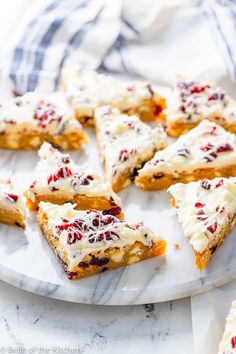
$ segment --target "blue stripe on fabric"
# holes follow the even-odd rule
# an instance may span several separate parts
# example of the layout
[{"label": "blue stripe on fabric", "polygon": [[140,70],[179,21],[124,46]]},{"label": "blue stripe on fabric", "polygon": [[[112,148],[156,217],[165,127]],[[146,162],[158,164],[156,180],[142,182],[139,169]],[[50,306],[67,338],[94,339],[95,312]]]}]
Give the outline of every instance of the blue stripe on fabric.
[{"label": "blue stripe on fabric", "polygon": [[135,28],[135,26],[128,21],[124,16],[122,13],[121,17],[121,21],[122,20],[125,25],[126,23],[126,26],[130,29],[137,35],[139,35],[139,31]]},{"label": "blue stripe on fabric", "polygon": [[33,29],[34,28],[38,21],[38,17],[44,16],[52,11],[59,6],[60,2],[61,1],[55,0],[48,6],[36,17],[29,23],[24,33],[22,38],[17,46],[14,51],[13,56],[10,72],[10,78],[16,86],[17,84],[17,77],[16,73],[19,68],[20,67],[23,56],[24,50],[25,50],[24,45],[26,40],[27,40],[29,32],[29,30],[31,34]]},{"label": "blue stripe on fabric", "polygon": [[87,7],[89,1],[85,0],[71,9],[70,13],[65,15],[60,18],[55,19],[50,25],[47,31],[43,36],[40,42],[39,42],[37,50],[35,52],[35,57],[32,70],[30,74],[29,72],[27,87],[27,91],[33,91],[36,87],[38,83],[39,76],[38,73],[42,70],[45,57],[45,53],[48,47],[49,46],[58,30],[68,18],[70,15],[74,13],[77,9]]},{"label": "blue stripe on fabric", "polygon": [[220,23],[214,10],[211,10],[211,12],[215,21],[217,29],[219,33],[220,34],[226,49],[228,56],[229,59],[232,65],[233,69],[233,74],[235,80],[236,78],[236,64],[234,60],[232,51],[230,46],[227,40],[221,27]]},{"label": "blue stripe on fabric", "polygon": [[58,67],[58,72],[55,80],[54,87],[56,89],[57,89],[60,75],[61,69],[66,59],[71,51],[74,47],[78,47],[81,42],[86,31],[95,25],[98,21],[102,12],[103,12],[104,8],[103,6],[96,14],[93,19],[90,20],[84,23],[82,27],[78,30],[73,35],[70,39],[67,46],[64,51],[62,57]]}]

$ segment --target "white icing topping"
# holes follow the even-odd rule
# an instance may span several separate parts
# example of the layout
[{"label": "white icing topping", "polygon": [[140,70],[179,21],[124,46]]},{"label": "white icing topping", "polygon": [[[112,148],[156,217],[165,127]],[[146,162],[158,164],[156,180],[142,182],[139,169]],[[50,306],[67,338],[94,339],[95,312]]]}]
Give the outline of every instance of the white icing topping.
[{"label": "white icing topping", "polygon": [[15,133],[25,131],[36,131],[55,135],[72,132],[77,132],[81,131],[81,124],[75,119],[74,114],[65,97],[63,93],[57,92],[49,94],[41,94],[34,92],[29,92],[22,96],[10,100],[4,103],[0,107],[0,133]]},{"label": "white icing topping", "polygon": [[147,246],[151,246],[153,242],[160,240],[160,237],[154,235],[150,229],[141,224],[128,224],[113,216],[109,215],[105,215],[100,211],[91,210],[83,211],[75,210],[73,205],[69,203],[60,206],[49,203],[41,202],[39,206],[41,212],[46,213],[48,219],[47,224],[47,230],[52,232],[54,237],[59,239],[60,251],[63,256],[65,252],[69,260],[68,271],[79,264],[85,255],[112,247],[122,248],[126,245],[135,243],[136,241],[140,241]]},{"label": "white icing topping", "polygon": [[95,121],[98,133],[98,138],[103,158],[105,161],[105,165],[106,175],[109,180],[115,179],[117,176],[122,174],[129,169],[132,172],[136,166],[141,164],[152,157],[155,152],[156,151],[166,146],[166,134],[163,129],[159,127],[153,128],[141,122],[137,116],[129,116],[120,113],[120,110],[112,108],[108,106],[99,108],[95,112]]},{"label": "white icing topping", "polygon": [[201,253],[207,248],[212,239],[216,239],[224,227],[229,223],[233,226],[235,222],[236,204],[236,178],[232,178],[227,179],[223,178],[217,178],[213,180],[204,180],[185,184],[179,183],[171,186],[168,190],[174,198],[176,210],[180,222],[182,223],[184,235],[190,239],[190,242],[195,251]]},{"label": "white icing topping", "polygon": [[131,109],[140,106],[155,95],[158,96],[153,90],[150,83],[139,82],[135,82],[131,84],[120,81],[112,77],[92,71],[79,69],[69,66],[63,68],[62,73],[62,81],[72,101],[73,105],[80,116],[85,116],[92,117],[95,108],[105,105],[110,105],[118,108],[123,111]]},{"label": "white icing topping", "polygon": [[219,345],[218,352],[218,354],[235,354],[236,352],[236,301],[233,301],[231,307],[230,311],[227,317],[226,322],[225,330],[223,336],[223,337]]},{"label": "white icing topping", "polygon": [[195,128],[186,134],[179,137],[177,141],[163,150],[156,153],[153,159],[146,163],[143,169],[139,170],[139,176],[155,176],[158,178],[165,174],[170,174],[176,176],[180,173],[189,173],[197,169],[205,168],[221,168],[227,166],[234,165],[236,160],[236,137],[235,135],[225,131],[223,128],[216,124],[207,120],[204,120]]},{"label": "white icing topping", "polygon": [[36,166],[35,175],[35,180],[27,191],[27,193],[33,202],[35,194],[42,195],[58,194],[71,199],[77,195],[95,196],[97,197],[104,196],[109,200],[111,197],[116,205],[121,205],[121,201],[117,194],[113,192],[111,186],[108,182],[104,182],[100,176],[93,170],[85,166],[77,166],[73,161],[68,154],[62,154],[50,144],[45,142],[41,147],[39,151],[40,160]]},{"label": "white icing topping", "polygon": [[2,176],[0,176],[0,205],[2,208],[7,209],[18,212],[22,215],[23,219],[26,215],[26,211],[22,196],[20,196],[18,192],[16,192],[12,184],[10,179],[7,179]]},{"label": "white icing topping", "polygon": [[189,124],[199,122],[206,118],[213,118],[218,124],[227,125],[236,124],[236,102],[229,97],[224,90],[219,87],[207,83],[203,83],[183,81],[178,81],[174,87],[172,92],[167,99],[167,108],[164,112],[167,117],[167,121],[171,124],[177,121],[180,121]]}]

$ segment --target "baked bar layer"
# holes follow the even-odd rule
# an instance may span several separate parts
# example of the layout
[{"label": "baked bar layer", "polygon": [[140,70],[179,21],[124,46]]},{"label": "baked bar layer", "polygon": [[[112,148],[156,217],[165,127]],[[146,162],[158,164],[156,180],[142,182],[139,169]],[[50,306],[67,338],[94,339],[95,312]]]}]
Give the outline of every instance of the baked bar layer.
[{"label": "baked bar layer", "polygon": [[[201,270],[205,269],[215,251],[222,245],[224,241],[226,236],[230,233],[235,224],[234,216],[232,216],[232,220],[225,225],[215,239],[212,239],[209,243],[207,248],[204,252],[200,253],[193,249],[195,256],[195,260],[197,269]],[[172,197],[170,201],[171,205],[175,208],[175,201],[173,197]]]},{"label": "baked bar layer", "polygon": [[25,224],[24,219],[20,212],[16,210],[12,210],[7,208],[1,207],[0,208],[0,223],[2,223],[10,225],[18,226],[22,228],[25,228]]},{"label": "baked bar layer", "polygon": [[[124,110],[122,111],[120,112],[129,115],[138,115],[141,120],[146,122],[159,121],[165,121],[165,116],[162,111],[166,108],[165,100],[163,97],[159,97],[156,101],[153,99],[148,100],[147,102],[143,102],[142,105],[129,109]],[[85,127],[92,127],[96,126],[94,121],[93,116],[85,116],[80,114],[80,110],[75,108],[75,116],[78,121]]]},{"label": "baked bar layer", "polygon": [[163,239],[156,242],[149,248],[142,244],[141,242],[137,241],[133,244],[127,245],[121,249],[117,247],[111,247],[105,250],[94,252],[87,255],[83,258],[79,265],[70,271],[67,270],[68,259],[65,253],[62,258],[58,257],[59,241],[54,238],[52,233],[47,231],[47,216],[43,213],[39,213],[37,219],[44,235],[52,249],[60,261],[69,279],[72,280],[80,279],[100,273],[105,271],[114,269],[144,260],[155,256],[159,256],[165,254],[166,247],[166,243]]},{"label": "baked bar layer", "polygon": [[106,211],[109,213],[116,215],[116,217],[124,217],[120,207],[116,205],[117,206],[112,206],[108,199],[104,197],[92,197],[84,195],[75,196],[74,198],[68,198],[64,196],[48,194],[46,195],[35,195],[34,203],[29,197],[27,191],[24,194],[27,199],[27,203],[26,204],[28,208],[32,211],[38,210],[38,205],[41,201],[50,202],[54,204],[62,205],[68,202],[74,203],[76,204],[75,209],[80,210],[94,209],[99,210]]},{"label": "baked bar layer", "polygon": [[88,142],[87,135],[83,131],[76,133],[69,133],[65,134],[57,135],[44,134],[39,132],[23,132],[12,133],[5,133],[0,134],[0,148],[18,150],[18,149],[27,150],[38,150],[42,143],[46,141],[57,147],[59,147],[65,150],[71,150],[80,148],[84,144]]},{"label": "baked bar layer", "polygon": [[[166,130],[168,135],[174,137],[179,137],[179,136],[188,132],[192,129],[196,127],[200,122],[201,121],[194,123],[186,123],[179,121],[180,122],[177,121],[173,122],[167,122],[167,130]],[[212,121],[219,124],[226,130],[232,133],[236,134],[236,125],[226,125],[220,124],[218,120],[216,119],[209,119]]]},{"label": "baked bar layer", "polygon": [[227,177],[225,178],[236,176],[236,164],[227,167],[221,168],[215,169],[217,168],[200,169],[196,170],[191,173],[179,173],[178,178],[172,175],[159,173],[155,177],[143,176],[138,175],[135,179],[135,183],[140,187],[145,190],[159,190],[166,189],[170,186],[177,183],[187,183],[200,180],[201,179],[213,179],[217,177]]}]

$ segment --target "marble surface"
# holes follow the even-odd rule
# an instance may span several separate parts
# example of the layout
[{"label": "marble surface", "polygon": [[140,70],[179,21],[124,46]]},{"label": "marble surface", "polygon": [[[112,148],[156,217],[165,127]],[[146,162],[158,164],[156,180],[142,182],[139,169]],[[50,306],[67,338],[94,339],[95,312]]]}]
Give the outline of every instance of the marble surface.
[{"label": "marble surface", "polygon": [[236,299],[236,282],[235,280],[230,283],[225,285],[220,288],[216,288],[206,293],[195,296],[191,298],[191,308],[192,316],[193,332],[194,354],[216,354],[217,352],[218,346],[223,334],[225,325],[225,321],[230,309],[232,301]]},{"label": "marble surface", "polygon": [[84,305],[65,302],[46,298],[26,292],[0,282],[0,352],[11,352],[18,347],[18,353],[28,352],[35,353],[46,351],[59,353],[63,350],[67,353],[100,354],[116,354],[125,353],[134,354],[153,353],[164,354],[168,353],[175,354],[180,354],[180,348],[184,348],[187,354],[193,353],[191,316],[189,299],[185,299],[157,304],[150,304],[142,306],[133,306],[115,307]]}]

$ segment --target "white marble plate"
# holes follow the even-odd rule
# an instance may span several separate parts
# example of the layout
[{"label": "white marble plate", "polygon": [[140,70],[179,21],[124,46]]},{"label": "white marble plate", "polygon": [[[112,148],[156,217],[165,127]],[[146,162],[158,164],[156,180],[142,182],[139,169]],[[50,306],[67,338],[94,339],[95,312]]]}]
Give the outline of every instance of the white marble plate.
[{"label": "white marble plate", "polygon": [[[207,269],[201,272],[195,269],[193,252],[188,242],[183,236],[182,230],[174,211],[169,204],[169,196],[167,192],[144,192],[133,185],[120,193],[123,203],[127,221],[143,221],[155,231],[163,236],[168,242],[167,253],[165,257],[159,257],[103,274],[78,281],[68,281],[61,267],[40,231],[32,212],[29,216],[26,230],[22,231],[17,228],[0,224],[0,279],[26,290],[45,296],[82,303],[116,305],[140,304],[170,300],[192,295],[208,290],[215,286],[219,286],[231,280],[236,273],[236,250],[235,246],[236,230],[232,232],[222,247],[215,254]],[[22,192],[31,183],[33,176],[32,174],[38,159],[37,152],[16,152],[4,150],[0,150],[0,173],[8,175],[12,172],[12,179]],[[83,151],[77,151],[70,154],[78,164],[85,162],[102,173],[96,142],[93,130],[88,130],[90,142]],[[9,83],[3,78],[0,82],[0,93],[1,101],[9,97],[10,91]],[[173,243],[180,243],[180,249],[176,250]]]},{"label": "white marble plate", "polygon": [[[169,300],[191,295],[207,290],[213,286],[225,283],[233,277],[236,268],[235,231],[230,235],[221,249],[217,251],[206,271],[201,272],[195,269],[193,252],[187,241],[183,237],[182,231],[174,211],[169,204],[169,195],[165,192],[144,192],[133,186],[121,192],[127,221],[143,221],[168,241],[167,257],[156,258],[120,269],[78,281],[68,281],[60,265],[43,237],[35,221],[35,214],[30,214],[25,233],[14,227],[0,225],[0,278],[19,287],[42,295],[75,302],[98,304],[139,304]],[[0,150],[0,165],[1,173],[8,173],[12,170],[12,178],[22,191],[32,180],[32,173],[37,161],[37,152],[16,152]],[[90,143],[83,151],[72,152],[72,157],[78,163],[87,162],[102,173],[97,150],[96,142],[93,131],[89,131]],[[180,245],[180,249],[176,250],[173,245],[177,241]]]}]

